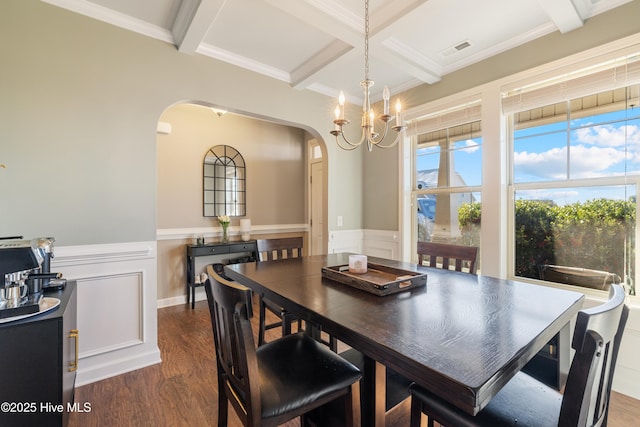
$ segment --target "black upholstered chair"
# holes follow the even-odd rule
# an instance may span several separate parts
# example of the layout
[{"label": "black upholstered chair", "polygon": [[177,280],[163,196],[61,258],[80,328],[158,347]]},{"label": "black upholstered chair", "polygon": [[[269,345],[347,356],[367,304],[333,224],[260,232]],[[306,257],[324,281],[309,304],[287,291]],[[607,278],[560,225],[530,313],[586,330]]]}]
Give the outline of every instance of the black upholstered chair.
[{"label": "black upholstered chair", "polygon": [[434,421],[446,426],[457,427],[471,426],[496,427],[504,426],[525,427],[537,426],[544,427],[606,426],[612,380],[619,347],[629,311],[624,303],[625,295],[622,285],[613,284],[611,288],[609,301],[597,307],[581,310],[578,314],[572,344],[576,352],[571,365],[565,390],[563,394],[522,372],[515,375],[477,416],[468,415],[423,388],[413,385],[410,390],[412,395],[411,414],[411,427],[419,427],[421,414],[427,414],[431,427]]},{"label": "black upholstered chair", "polygon": [[276,426],[301,416],[301,425],[305,425],[304,418],[307,412],[341,399],[344,410],[346,426],[353,426],[353,388],[358,387],[361,374],[358,369],[325,346],[302,332],[288,335],[256,348],[250,320],[251,314],[251,291],[235,282],[224,280],[210,265],[207,270],[209,277],[205,287],[212,322],[215,345],[218,377],[218,426],[227,426],[229,401],[245,426]]},{"label": "black upholstered chair", "polygon": [[478,247],[430,242],[418,242],[417,249],[419,264],[423,265],[426,261],[428,266],[433,267],[437,267],[445,269],[450,269],[450,265],[453,265],[455,271],[464,271],[472,274],[476,274],[476,269]]}]

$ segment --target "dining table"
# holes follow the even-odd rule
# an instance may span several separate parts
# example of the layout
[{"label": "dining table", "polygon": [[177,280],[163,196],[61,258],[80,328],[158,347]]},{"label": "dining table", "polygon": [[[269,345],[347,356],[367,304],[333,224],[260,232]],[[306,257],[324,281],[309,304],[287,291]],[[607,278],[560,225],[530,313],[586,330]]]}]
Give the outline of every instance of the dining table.
[{"label": "dining table", "polygon": [[384,426],[384,369],[389,368],[439,396],[462,411],[475,415],[487,405],[493,396],[553,338],[558,338],[557,352],[564,355],[559,359],[563,381],[568,371],[571,321],[582,307],[584,295],[578,292],[517,281],[427,267],[412,263],[368,256],[370,266],[382,265],[417,274],[426,274],[426,284],[386,295],[378,295],[322,276],[322,267],[349,266],[349,252],[270,261],[229,265],[225,266],[225,275],[278,304],[313,327],[307,331],[325,331],[347,345],[363,353],[365,361],[361,390],[362,396],[361,421],[363,426]]}]

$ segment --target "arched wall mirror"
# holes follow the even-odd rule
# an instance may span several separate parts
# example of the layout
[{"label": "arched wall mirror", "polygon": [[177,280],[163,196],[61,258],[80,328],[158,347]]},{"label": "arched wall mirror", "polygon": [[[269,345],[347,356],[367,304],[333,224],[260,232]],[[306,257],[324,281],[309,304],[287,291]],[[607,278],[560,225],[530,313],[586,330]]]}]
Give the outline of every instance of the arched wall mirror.
[{"label": "arched wall mirror", "polygon": [[205,217],[211,217],[223,215],[234,216],[246,216],[246,171],[245,162],[241,154],[231,146],[223,145],[217,145],[208,150],[204,158],[203,168],[204,192],[203,213]]}]

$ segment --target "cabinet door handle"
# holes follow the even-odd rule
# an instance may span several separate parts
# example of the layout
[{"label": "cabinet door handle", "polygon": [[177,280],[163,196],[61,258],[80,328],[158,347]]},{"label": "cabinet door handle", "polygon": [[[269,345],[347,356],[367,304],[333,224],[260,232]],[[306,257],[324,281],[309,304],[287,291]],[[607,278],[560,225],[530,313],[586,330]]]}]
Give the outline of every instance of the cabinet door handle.
[{"label": "cabinet door handle", "polygon": [[75,360],[71,362],[70,363],[69,372],[73,372],[77,370],[78,368],[79,343],[79,330],[75,329],[70,330],[69,338],[71,339],[75,339]]}]

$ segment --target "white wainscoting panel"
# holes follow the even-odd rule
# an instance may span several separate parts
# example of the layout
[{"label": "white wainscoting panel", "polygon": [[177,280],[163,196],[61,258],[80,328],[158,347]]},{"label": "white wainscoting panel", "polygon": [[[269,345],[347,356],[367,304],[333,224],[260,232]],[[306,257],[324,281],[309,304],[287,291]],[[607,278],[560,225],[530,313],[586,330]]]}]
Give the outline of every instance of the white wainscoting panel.
[{"label": "white wainscoting panel", "polygon": [[[108,303],[102,304],[78,304],[78,319],[84,319],[92,334],[84,334],[79,343],[80,359],[144,343],[143,328],[144,317],[142,312],[143,280],[142,272],[135,272],[127,274],[121,274],[78,279],[78,301],[103,301]],[[109,322],[100,322],[99,319],[109,319]]]},{"label": "white wainscoting panel", "polygon": [[344,230],[334,231],[329,231],[328,253],[335,253],[348,252],[361,254],[363,251],[363,234],[362,230]]},{"label": "white wainscoting panel", "polygon": [[363,237],[363,253],[369,256],[374,256],[387,259],[400,260],[401,258],[400,254],[399,233],[396,231],[368,230],[364,230]]},{"label": "white wainscoting panel", "polygon": [[161,362],[160,353],[157,343],[157,290],[156,241],[114,244],[56,247],[51,270],[62,273],[68,280],[77,280],[79,342],[80,346],[79,363],[76,387]]},{"label": "white wainscoting panel", "polygon": [[329,232],[329,238],[328,253],[334,253],[347,252],[356,253],[390,259],[400,259],[400,245],[397,231],[371,230],[335,230]]}]

